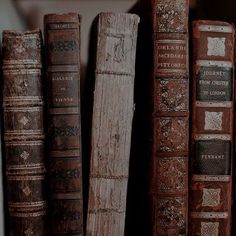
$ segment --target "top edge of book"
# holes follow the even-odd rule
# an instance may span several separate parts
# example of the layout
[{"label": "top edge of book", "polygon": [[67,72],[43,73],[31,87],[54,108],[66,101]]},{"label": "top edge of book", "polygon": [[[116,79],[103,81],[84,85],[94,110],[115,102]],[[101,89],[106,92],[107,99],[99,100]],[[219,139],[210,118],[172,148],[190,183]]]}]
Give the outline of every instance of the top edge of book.
[{"label": "top edge of book", "polygon": [[123,17],[132,18],[138,21],[138,22],[140,21],[140,17],[136,14],[130,13],[123,13],[107,12],[102,12],[97,15],[100,17],[115,17],[113,18]]},{"label": "top edge of book", "polygon": [[114,35],[113,34],[132,36],[136,35],[136,30],[140,21],[140,17],[139,16],[135,14],[125,13],[117,13],[103,12],[98,15],[99,28],[99,32],[102,33]]},{"label": "top edge of book", "polygon": [[202,20],[196,20],[192,22],[193,28],[195,31],[206,32],[223,33],[234,33],[235,29],[234,25],[230,23],[222,21],[203,20]]},{"label": "top edge of book", "polygon": [[40,37],[41,33],[41,30],[40,29],[36,29],[34,30],[26,31],[22,32],[11,30],[4,30],[2,34],[3,34],[3,37],[7,36],[12,37],[27,37],[33,35],[39,35]]},{"label": "top edge of book", "polygon": [[54,13],[46,14],[44,17],[44,22],[47,23],[75,23],[73,22],[77,23],[80,22],[81,16],[77,13],[73,12],[69,12],[69,13],[56,14]]},{"label": "top edge of book", "polygon": [[159,33],[188,33],[188,29],[189,9],[189,1],[187,0],[173,0],[175,1],[167,0],[152,0],[152,6],[153,28],[154,32]]}]

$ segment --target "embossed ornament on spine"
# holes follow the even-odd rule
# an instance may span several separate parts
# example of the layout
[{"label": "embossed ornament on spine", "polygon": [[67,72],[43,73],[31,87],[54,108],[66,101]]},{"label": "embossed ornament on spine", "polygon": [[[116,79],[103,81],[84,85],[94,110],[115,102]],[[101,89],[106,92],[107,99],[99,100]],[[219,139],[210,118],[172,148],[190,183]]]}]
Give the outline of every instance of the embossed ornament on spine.
[{"label": "embossed ornament on spine", "polygon": [[4,120],[4,133],[7,185],[7,195],[9,214],[10,236],[43,236],[47,235],[46,217],[45,176],[45,169],[43,111],[42,81],[41,74],[42,61],[41,60],[41,46],[42,42],[40,30],[24,32],[23,34],[11,31],[3,31],[3,73],[4,85],[3,98]]},{"label": "embossed ornament on spine", "polygon": [[152,115],[153,125],[151,185],[150,198],[151,196],[152,223],[153,227],[152,231],[154,236],[169,235],[187,235],[187,219],[188,197],[188,169],[189,147],[188,143],[189,131],[189,85],[188,52],[188,1],[184,0],[153,0],[152,4],[153,34],[153,46],[154,50],[153,55],[154,64],[153,73],[153,111]]}]

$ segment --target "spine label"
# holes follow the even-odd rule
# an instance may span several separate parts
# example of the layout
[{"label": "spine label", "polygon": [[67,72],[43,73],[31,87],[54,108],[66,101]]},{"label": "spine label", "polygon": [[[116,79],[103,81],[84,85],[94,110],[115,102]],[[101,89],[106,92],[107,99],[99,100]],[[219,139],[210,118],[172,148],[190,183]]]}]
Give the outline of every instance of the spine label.
[{"label": "spine label", "polygon": [[157,52],[156,57],[157,55],[157,71],[166,70],[170,70],[174,69],[183,71],[183,73],[186,73],[188,64],[187,61],[187,48],[186,41],[184,40],[158,40],[157,43],[156,47]]},{"label": "spine label", "polygon": [[199,72],[196,79],[197,83],[197,100],[202,101],[232,101],[232,68],[218,67],[199,67]]}]

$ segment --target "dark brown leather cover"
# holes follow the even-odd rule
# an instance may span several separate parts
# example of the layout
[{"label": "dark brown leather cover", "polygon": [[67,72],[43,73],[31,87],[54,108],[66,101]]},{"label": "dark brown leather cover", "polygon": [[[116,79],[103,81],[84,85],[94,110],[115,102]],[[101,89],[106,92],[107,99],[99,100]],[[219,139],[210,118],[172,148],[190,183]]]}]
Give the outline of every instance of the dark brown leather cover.
[{"label": "dark brown leather cover", "polygon": [[7,196],[9,212],[10,236],[43,236],[47,235],[46,224],[45,169],[44,157],[44,136],[43,113],[43,105],[42,86],[41,69],[42,65],[41,58],[41,50],[42,40],[40,30],[24,32],[23,34],[11,31],[3,31],[3,73],[4,85],[3,98],[4,120],[4,134],[7,182]]},{"label": "dark brown leather cover", "polygon": [[139,19],[138,15],[125,13],[101,13],[98,17],[98,27],[97,44],[95,84],[92,126],[91,156],[88,209],[86,235],[89,236],[95,236],[99,235],[104,236],[124,236],[125,227],[126,205],[128,181],[131,141],[132,123],[134,108],[134,85],[135,69],[136,47]]},{"label": "dark brown leather cover", "polygon": [[193,24],[193,81],[192,125],[191,146],[192,149],[191,164],[190,200],[189,218],[190,226],[190,235],[199,235],[203,236],[207,235],[218,236],[224,235],[231,236],[231,231],[232,179],[232,163],[233,133],[233,110],[234,70],[234,27],[230,24],[224,22],[210,21],[195,21]]},{"label": "dark brown leather cover", "polygon": [[167,0],[153,0],[152,4],[153,34],[154,59],[153,82],[153,111],[152,115],[153,125],[153,133],[151,182],[152,224],[152,235],[159,236],[159,235],[180,236],[187,235],[188,180],[188,163],[189,147],[188,142],[189,138],[189,85],[188,52],[188,0],[175,1]]},{"label": "dark brown leather cover", "polygon": [[83,231],[82,226],[83,222],[82,179],[81,142],[80,107],[80,19],[78,14],[73,13],[59,15],[55,14],[46,15],[44,20],[45,28],[47,71],[48,115],[48,132],[49,154],[50,201],[51,221],[51,235],[82,235]]}]

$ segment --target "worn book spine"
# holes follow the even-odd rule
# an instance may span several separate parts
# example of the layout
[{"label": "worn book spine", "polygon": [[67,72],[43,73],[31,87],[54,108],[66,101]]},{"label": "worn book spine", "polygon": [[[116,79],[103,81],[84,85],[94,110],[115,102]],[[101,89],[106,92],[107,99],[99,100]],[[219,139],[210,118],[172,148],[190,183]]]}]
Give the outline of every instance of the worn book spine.
[{"label": "worn book spine", "polygon": [[187,235],[188,194],[188,182],[189,134],[189,90],[188,47],[188,12],[189,4],[187,0],[172,1],[168,0],[152,0],[153,41],[153,84],[152,97],[153,103],[152,120],[153,124],[152,143],[151,180],[151,188],[150,192],[151,202],[152,228],[153,235],[158,236],[165,235]]},{"label": "worn book spine", "polygon": [[86,235],[91,236],[101,235],[107,236],[113,235],[120,236],[124,235],[126,209],[127,187],[129,171],[129,163],[131,140],[132,123],[134,108],[134,103],[133,99],[134,93],[135,60],[136,54],[136,44],[139,19],[138,15],[130,14],[101,13],[98,18],[98,33],[97,44],[96,67],[96,72],[93,113],[92,126],[92,136],[91,155],[90,174],[89,197]]},{"label": "worn book spine", "polygon": [[191,235],[210,235],[219,236],[223,235],[230,236],[231,232],[232,178],[232,168],[233,132],[234,70],[234,27],[230,24],[222,22],[212,21],[194,21],[193,26],[193,82],[192,125],[191,146],[192,150],[191,161],[190,204],[190,211],[189,218]]},{"label": "worn book spine", "polygon": [[47,233],[46,224],[45,169],[44,140],[43,109],[42,83],[41,70],[42,65],[41,56],[41,44],[42,46],[41,32],[37,30],[23,33],[19,33],[11,31],[3,31],[3,82],[4,86],[3,97],[4,129],[5,159],[6,164],[5,168],[7,180],[7,184],[6,188],[9,213],[10,236],[45,236]]},{"label": "worn book spine", "polygon": [[46,53],[47,69],[48,124],[48,138],[49,160],[48,168],[49,176],[51,223],[51,235],[83,235],[83,209],[82,186],[81,134],[80,97],[80,18],[78,14],[73,13],[59,15],[55,14],[46,15],[44,20],[45,26]]}]

